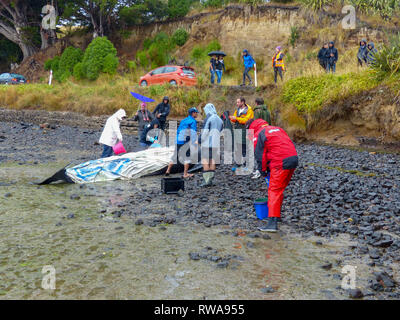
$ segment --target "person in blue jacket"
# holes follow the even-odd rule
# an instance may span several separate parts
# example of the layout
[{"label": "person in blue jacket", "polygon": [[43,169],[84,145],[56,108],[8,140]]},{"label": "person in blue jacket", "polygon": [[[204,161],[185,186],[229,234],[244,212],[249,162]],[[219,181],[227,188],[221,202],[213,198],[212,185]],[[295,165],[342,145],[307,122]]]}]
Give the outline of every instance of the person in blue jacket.
[{"label": "person in blue jacket", "polygon": [[251,78],[248,73],[253,67],[255,63],[254,59],[253,58],[249,53],[247,49],[246,49],[244,50],[243,51],[244,67],[243,78],[243,82],[241,85],[241,86],[245,86],[246,84],[246,77],[248,78],[250,82],[249,84],[252,85],[253,83]]},{"label": "person in blue jacket", "polygon": [[[199,111],[194,107],[188,110],[188,117],[187,117],[181,121],[177,130],[177,138],[175,150],[174,154],[169,164],[165,175],[169,175],[172,167],[174,163],[182,164],[179,158],[183,156],[184,160],[183,167],[184,165],[184,171],[183,178],[188,178],[193,177],[193,174],[188,174],[189,166],[191,162],[190,147],[194,144],[198,145],[197,138],[197,123],[196,119],[198,115]],[[186,151],[185,155],[180,155],[180,150],[183,146]]]}]

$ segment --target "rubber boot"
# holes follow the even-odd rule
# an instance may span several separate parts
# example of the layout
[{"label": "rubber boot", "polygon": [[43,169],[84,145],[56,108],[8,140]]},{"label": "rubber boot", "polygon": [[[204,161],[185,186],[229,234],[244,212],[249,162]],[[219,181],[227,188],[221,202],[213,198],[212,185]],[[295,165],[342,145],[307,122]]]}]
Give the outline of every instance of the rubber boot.
[{"label": "rubber boot", "polygon": [[277,232],[278,230],[278,218],[276,217],[269,217],[267,220],[267,224],[268,225],[257,228],[261,231],[272,232]]}]

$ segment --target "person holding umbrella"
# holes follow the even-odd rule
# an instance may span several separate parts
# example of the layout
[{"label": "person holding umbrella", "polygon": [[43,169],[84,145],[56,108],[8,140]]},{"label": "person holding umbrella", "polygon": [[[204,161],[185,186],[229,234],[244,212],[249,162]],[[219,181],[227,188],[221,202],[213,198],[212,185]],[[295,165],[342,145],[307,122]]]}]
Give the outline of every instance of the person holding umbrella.
[{"label": "person holding umbrella", "polygon": [[222,55],[217,57],[216,68],[217,79],[217,83],[220,84],[221,82],[223,71],[225,72],[226,71],[224,62],[223,57]]},{"label": "person holding umbrella", "polygon": [[211,85],[212,84],[214,84],[215,78],[215,73],[217,76],[217,81],[218,85],[221,81],[222,75],[222,70],[226,71],[225,70],[225,66],[224,64],[223,57],[227,55],[222,51],[212,51],[208,53],[208,56],[212,57],[210,61]]},{"label": "person holding umbrella", "polygon": [[217,60],[216,56],[212,56],[210,60],[210,64],[209,71],[210,69],[211,79],[210,77],[211,84],[214,84],[215,78],[216,68]]},{"label": "person holding umbrella", "polygon": [[134,120],[132,121],[138,121],[138,134],[139,138],[140,138],[144,128],[148,123],[149,125],[154,118],[155,118],[153,114],[147,109],[147,105],[145,101],[140,104],[140,110],[138,110],[132,119]]}]

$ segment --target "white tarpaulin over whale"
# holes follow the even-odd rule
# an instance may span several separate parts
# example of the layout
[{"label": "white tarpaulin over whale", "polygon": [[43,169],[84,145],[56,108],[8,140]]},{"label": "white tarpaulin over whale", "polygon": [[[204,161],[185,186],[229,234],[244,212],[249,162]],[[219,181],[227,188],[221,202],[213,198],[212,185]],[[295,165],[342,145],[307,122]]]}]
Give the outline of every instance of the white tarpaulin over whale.
[{"label": "white tarpaulin over whale", "polygon": [[127,153],[123,155],[93,160],[66,169],[65,173],[73,182],[81,184],[102,181],[107,181],[119,179],[133,179],[154,173],[166,167],[169,163],[174,153],[174,146],[170,147],[152,148],[138,152]]}]

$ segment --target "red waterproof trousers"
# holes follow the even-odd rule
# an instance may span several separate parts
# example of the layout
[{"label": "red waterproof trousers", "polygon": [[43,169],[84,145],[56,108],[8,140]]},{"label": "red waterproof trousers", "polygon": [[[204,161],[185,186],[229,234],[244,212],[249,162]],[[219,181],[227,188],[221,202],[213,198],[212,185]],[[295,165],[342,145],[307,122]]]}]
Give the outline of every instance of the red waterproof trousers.
[{"label": "red waterproof trousers", "polygon": [[281,217],[281,208],[284,196],[284,191],[290,181],[295,169],[287,169],[271,168],[270,175],[270,180],[268,190],[268,217]]}]

